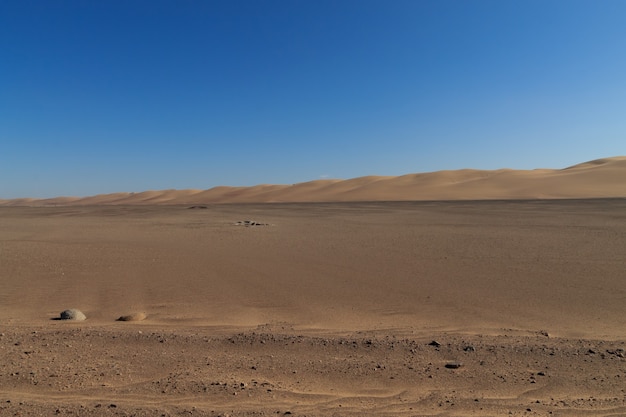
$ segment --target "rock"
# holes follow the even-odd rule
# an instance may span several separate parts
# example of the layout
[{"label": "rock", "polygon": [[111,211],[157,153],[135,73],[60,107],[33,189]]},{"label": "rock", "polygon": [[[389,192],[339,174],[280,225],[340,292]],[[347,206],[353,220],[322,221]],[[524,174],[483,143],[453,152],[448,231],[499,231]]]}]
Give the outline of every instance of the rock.
[{"label": "rock", "polygon": [[117,320],[118,321],[141,321],[146,319],[146,314],[142,312],[138,312],[127,315],[120,316]]},{"label": "rock", "polygon": [[84,313],[77,309],[68,309],[60,313],[60,319],[63,320],[83,321],[87,319]]},{"label": "rock", "polygon": [[445,364],[445,367],[449,369],[457,369],[461,367],[462,367],[462,363],[458,362],[450,362]]},{"label": "rock", "polygon": [[238,221],[234,224],[241,226],[241,225],[249,227],[252,226],[268,226],[270,225],[266,223],[262,223],[250,220],[246,220],[242,221]]},{"label": "rock", "polygon": [[621,358],[624,358],[625,350],[623,349],[620,348],[616,349],[610,349],[606,350],[607,353],[613,355],[615,355]]},{"label": "rock", "polygon": [[430,346],[439,347],[442,345],[440,343],[434,340],[427,344]]}]

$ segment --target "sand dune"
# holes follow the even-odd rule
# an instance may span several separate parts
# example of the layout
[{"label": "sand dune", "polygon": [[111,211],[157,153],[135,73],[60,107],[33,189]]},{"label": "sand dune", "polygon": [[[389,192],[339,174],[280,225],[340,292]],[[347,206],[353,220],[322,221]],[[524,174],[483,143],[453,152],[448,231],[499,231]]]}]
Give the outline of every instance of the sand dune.
[{"label": "sand dune", "polygon": [[118,193],[92,196],[83,198],[63,197],[37,200],[31,199],[0,200],[0,205],[14,206],[29,205],[124,205],[240,203],[291,202],[333,202],[388,201],[466,200],[533,199],[602,198],[626,197],[626,156],[595,160],[560,169],[513,170],[509,169],[489,170],[479,170],[467,169],[411,174],[396,177],[384,176],[368,176],[345,180],[318,180],[290,185],[259,185],[248,187],[234,187],[222,186],[204,190],[179,190],[147,191],[135,193]]}]

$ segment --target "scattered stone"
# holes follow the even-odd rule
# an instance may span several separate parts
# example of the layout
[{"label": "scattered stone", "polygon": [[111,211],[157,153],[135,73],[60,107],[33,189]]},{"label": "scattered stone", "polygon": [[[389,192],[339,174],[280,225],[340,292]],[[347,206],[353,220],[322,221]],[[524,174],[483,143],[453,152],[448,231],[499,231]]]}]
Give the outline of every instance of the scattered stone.
[{"label": "scattered stone", "polygon": [[466,346],[462,349],[466,352],[474,352],[475,350],[476,349],[472,346]]},{"label": "scattered stone", "polygon": [[146,319],[146,314],[142,312],[138,312],[127,315],[120,316],[117,320],[118,321],[141,321]]},{"label": "scattered stone", "polygon": [[86,320],[86,317],[84,313],[77,309],[67,309],[60,313],[60,320],[65,320],[82,321]]},{"label": "scattered stone", "polygon": [[249,220],[245,220],[243,221],[239,221],[235,223],[235,225],[242,226],[247,226],[245,227],[254,226],[268,226],[270,225],[266,223],[262,223],[254,221]]},{"label": "scattered stone", "polygon": [[620,348],[616,349],[612,349],[606,350],[607,353],[613,355],[623,358],[625,357],[625,350]]},{"label": "scattered stone", "polygon": [[445,367],[449,369],[457,369],[463,366],[462,363],[458,362],[450,362],[445,364]]},{"label": "scattered stone", "polygon": [[427,344],[430,346],[439,347],[442,345],[440,343],[434,340]]}]

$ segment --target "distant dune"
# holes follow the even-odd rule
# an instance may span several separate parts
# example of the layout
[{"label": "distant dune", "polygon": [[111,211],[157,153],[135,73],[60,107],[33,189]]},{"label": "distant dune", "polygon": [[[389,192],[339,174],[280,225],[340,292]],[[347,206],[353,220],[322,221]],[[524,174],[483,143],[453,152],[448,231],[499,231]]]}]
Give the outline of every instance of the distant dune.
[{"label": "distant dune", "polygon": [[626,156],[594,160],[562,169],[513,170],[509,169],[489,170],[466,169],[412,174],[400,176],[368,176],[345,180],[327,179],[288,185],[259,185],[248,187],[216,187],[206,190],[172,190],[106,194],[81,198],[75,197],[61,197],[46,199],[24,199],[0,200],[0,205],[8,206],[83,205],[163,205],[186,204],[289,202],[336,202],[383,201],[457,200],[597,198],[626,197]]}]

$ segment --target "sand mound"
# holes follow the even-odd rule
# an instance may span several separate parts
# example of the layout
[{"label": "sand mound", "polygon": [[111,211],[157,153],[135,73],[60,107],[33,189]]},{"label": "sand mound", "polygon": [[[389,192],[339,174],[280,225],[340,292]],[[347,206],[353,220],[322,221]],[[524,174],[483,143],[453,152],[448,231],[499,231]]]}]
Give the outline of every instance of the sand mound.
[{"label": "sand mound", "polygon": [[61,320],[83,321],[87,319],[84,313],[77,309],[67,309],[60,313],[60,320]]},{"label": "sand mound", "polygon": [[120,316],[117,320],[118,321],[142,321],[146,319],[146,314],[142,312],[138,312],[127,315]]}]

